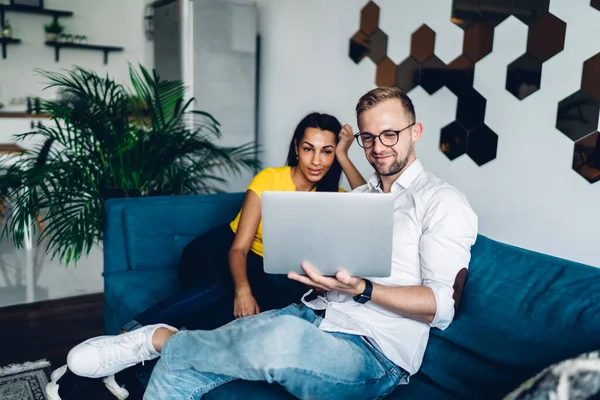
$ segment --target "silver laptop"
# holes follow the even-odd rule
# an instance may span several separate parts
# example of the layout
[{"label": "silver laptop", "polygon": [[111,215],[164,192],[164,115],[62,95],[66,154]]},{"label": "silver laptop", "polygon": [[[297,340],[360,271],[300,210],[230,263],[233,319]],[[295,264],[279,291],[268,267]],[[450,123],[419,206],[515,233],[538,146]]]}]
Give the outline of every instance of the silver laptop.
[{"label": "silver laptop", "polygon": [[304,261],[309,261],[321,274],[333,276],[341,268],[346,269],[352,276],[369,277],[389,277],[391,270],[393,224],[393,198],[391,194],[314,192],[263,192],[261,205],[262,213],[264,260],[264,272],[274,274],[286,274],[292,271],[304,274],[300,264]]}]

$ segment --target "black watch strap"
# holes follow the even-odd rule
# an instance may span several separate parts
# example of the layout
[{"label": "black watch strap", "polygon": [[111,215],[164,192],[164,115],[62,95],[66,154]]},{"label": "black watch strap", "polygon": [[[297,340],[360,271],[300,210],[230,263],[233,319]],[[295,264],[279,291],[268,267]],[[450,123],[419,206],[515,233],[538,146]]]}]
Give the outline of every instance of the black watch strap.
[{"label": "black watch strap", "polygon": [[365,288],[363,292],[363,293],[353,297],[354,301],[363,304],[367,303],[371,298],[373,287],[373,285],[371,281],[367,279],[363,279],[365,283]]}]

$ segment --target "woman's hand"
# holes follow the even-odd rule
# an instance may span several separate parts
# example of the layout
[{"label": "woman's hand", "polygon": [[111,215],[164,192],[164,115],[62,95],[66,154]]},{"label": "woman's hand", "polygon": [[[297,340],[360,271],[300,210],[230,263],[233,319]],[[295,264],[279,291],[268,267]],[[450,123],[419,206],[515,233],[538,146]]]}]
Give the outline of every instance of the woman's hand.
[{"label": "woman's hand", "polygon": [[234,316],[237,320],[237,318],[255,315],[260,313],[260,309],[257,302],[253,296],[249,287],[245,287],[235,290],[234,307]]},{"label": "woman's hand", "polygon": [[342,128],[339,135],[340,139],[336,147],[336,155],[338,158],[343,157],[348,157],[348,151],[352,144],[355,139],[353,133],[351,126],[346,123]]}]

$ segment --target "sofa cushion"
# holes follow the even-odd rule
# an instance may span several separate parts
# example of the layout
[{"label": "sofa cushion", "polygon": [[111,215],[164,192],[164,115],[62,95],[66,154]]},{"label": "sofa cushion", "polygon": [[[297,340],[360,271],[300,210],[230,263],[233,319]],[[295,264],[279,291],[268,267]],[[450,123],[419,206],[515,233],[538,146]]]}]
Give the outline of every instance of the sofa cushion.
[{"label": "sofa cushion", "polygon": [[158,201],[155,206],[135,207],[127,207],[123,212],[125,231],[125,242],[129,268],[135,270],[146,270],[170,268],[174,268],[177,264],[185,246],[196,237],[221,224],[231,222],[239,211],[241,196],[236,194],[213,195],[195,196],[194,202],[184,199],[174,198],[166,208]]},{"label": "sofa cushion", "polygon": [[480,236],[472,250],[472,258],[461,300],[460,309],[451,325],[444,332],[433,328],[419,375],[424,382],[434,382],[441,390],[466,398],[496,398],[504,396],[528,378],[553,363],[600,347],[600,269],[517,248]]}]

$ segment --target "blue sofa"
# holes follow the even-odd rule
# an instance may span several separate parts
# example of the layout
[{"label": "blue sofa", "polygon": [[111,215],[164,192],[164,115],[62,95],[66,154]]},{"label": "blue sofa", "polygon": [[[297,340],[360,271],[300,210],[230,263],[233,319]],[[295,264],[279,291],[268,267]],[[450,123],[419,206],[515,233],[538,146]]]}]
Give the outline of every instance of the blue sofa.
[{"label": "blue sofa", "polygon": [[[550,364],[588,351],[600,349],[600,269],[556,258],[500,243],[480,235],[472,251],[472,258],[457,316],[445,332],[433,328],[421,370],[405,385],[400,387],[388,398],[395,399],[490,399],[501,398]],[[105,314],[107,334],[116,334],[123,323],[153,304],[178,290],[176,267],[181,252],[188,242],[217,224],[231,220],[240,209],[244,193],[125,199],[107,200],[104,246]],[[292,398],[280,386],[265,383],[234,381],[211,392],[206,398],[241,399],[285,399]]]}]

